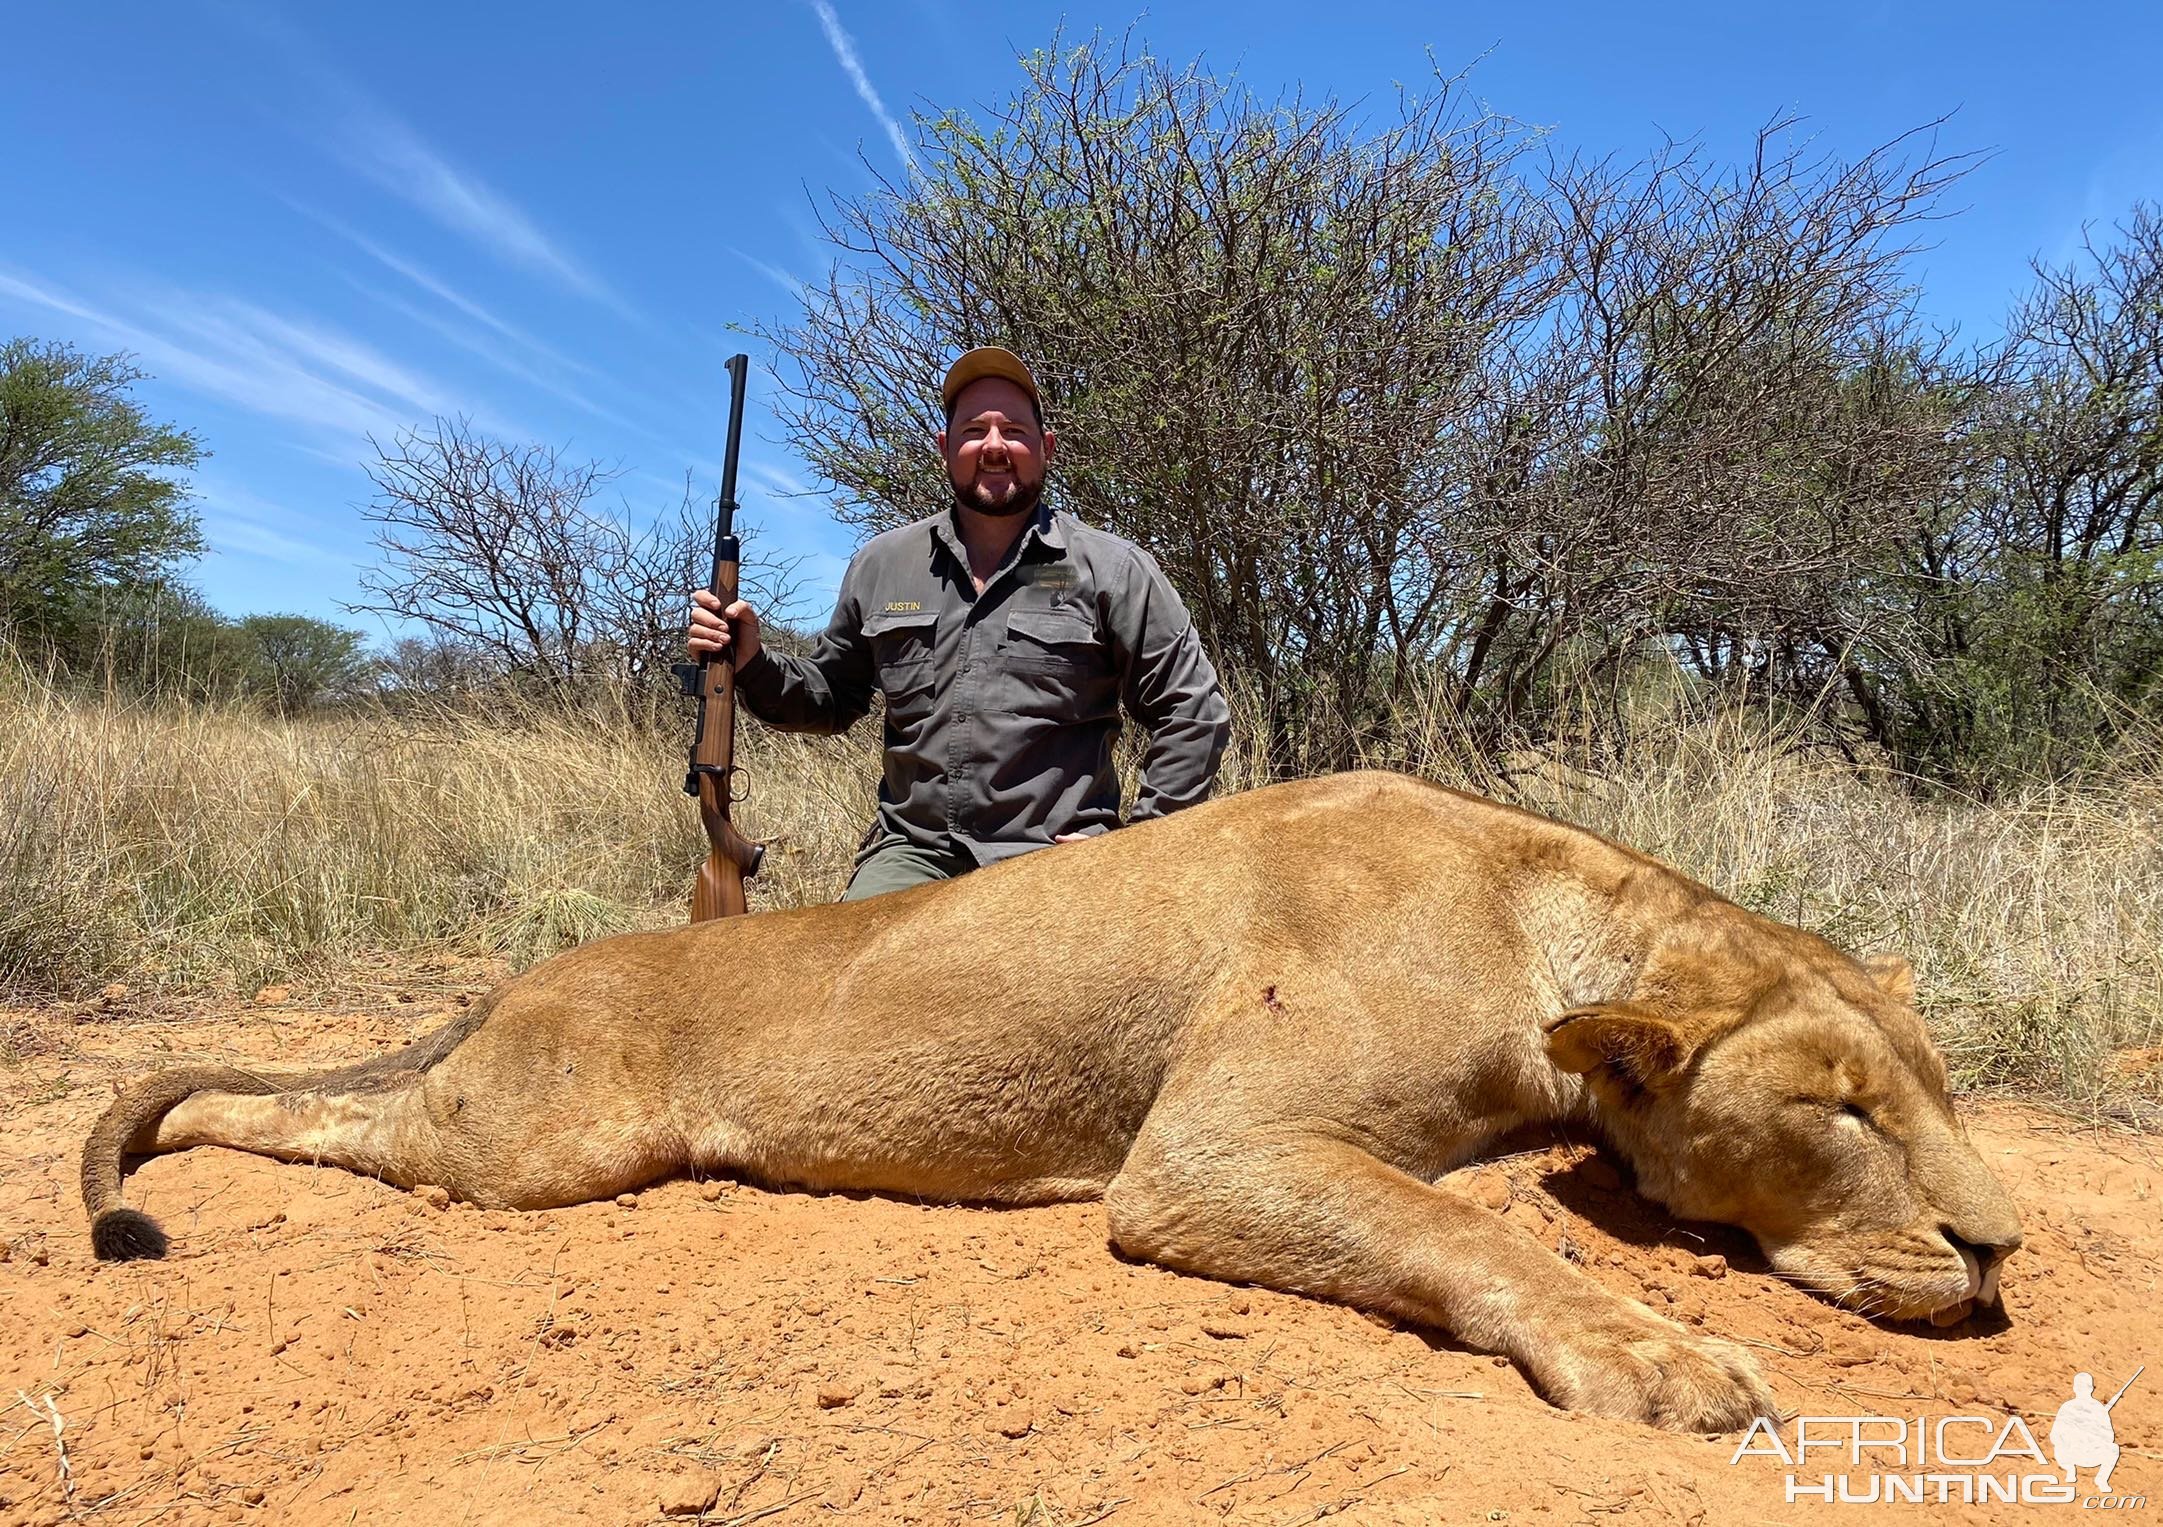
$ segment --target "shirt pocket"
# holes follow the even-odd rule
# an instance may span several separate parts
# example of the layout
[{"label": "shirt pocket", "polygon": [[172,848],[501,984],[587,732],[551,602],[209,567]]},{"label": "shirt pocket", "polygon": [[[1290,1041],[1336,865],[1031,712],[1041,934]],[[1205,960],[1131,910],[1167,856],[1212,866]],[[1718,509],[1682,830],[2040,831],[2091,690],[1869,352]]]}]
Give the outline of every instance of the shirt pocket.
[{"label": "shirt pocket", "polygon": [[1026,715],[1044,716],[1061,720],[1080,720],[1096,713],[1109,691],[1110,657],[1091,616],[1086,611],[1057,609],[1018,609],[1009,613],[997,687],[989,698],[990,708]]},{"label": "shirt pocket", "polygon": [[884,694],[890,716],[927,710],[935,684],[935,612],[926,610],[881,612],[867,618],[861,629],[871,649],[879,687]]}]

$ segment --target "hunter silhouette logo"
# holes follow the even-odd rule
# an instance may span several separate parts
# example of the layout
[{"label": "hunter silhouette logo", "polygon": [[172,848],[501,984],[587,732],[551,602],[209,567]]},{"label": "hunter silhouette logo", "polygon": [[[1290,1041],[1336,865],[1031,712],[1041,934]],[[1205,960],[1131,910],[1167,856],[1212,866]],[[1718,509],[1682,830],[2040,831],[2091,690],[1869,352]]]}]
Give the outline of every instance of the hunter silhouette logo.
[{"label": "hunter silhouette logo", "polygon": [[2052,1458],[2063,1469],[2066,1483],[2073,1484],[2080,1469],[2095,1469],[2095,1493],[2109,1495],[2109,1478],[2120,1456],[2110,1412],[2146,1368],[2141,1364],[2107,1403],[2094,1400],[2092,1375],[2084,1372],[2074,1375],[2073,1397],[2059,1407],[2049,1433]]},{"label": "hunter silhouette logo", "polygon": [[[2143,1495],[2110,1494],[2112,1474],[2121,1456],[2111,1412],[2146,1369],[2143,1364],[2105,1401],[2096,1399],[2094,1376],[2084,1372],[2073,1376],[2072,1397],[2058,1407],[2049,1428],[2047,1454],[2022,1416],[1953,1415],[1939,1418],[1872,1416],[1798,1416],[1786,1437],[1769,1419],[1756,1419],[1729,1460],[1732,1466],[1746,1457],[1774,1458],[1786,1467],[1785,1501],[1817,1500],[1829,1504],[1904,1503],[1977,1503],[2076,1504],[2084,1509],[2136,1510],[2149,1504]],[[2094,1470],[2092,1492],[2078,1489],[2078,1474]],[[1825,1469],[1837,1459],[1841,1472]]]}]

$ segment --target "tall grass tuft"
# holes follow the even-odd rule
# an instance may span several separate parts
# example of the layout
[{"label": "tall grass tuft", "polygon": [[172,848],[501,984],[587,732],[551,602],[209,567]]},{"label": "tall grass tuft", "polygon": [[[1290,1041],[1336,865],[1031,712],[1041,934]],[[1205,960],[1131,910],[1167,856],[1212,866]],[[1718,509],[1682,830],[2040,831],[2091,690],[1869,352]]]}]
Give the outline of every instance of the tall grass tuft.
[{"label": "tall grass tuft", "polygon": [[[70,692],[0,655],[0,988],[29,997],[85,995],[114,980],[157,991],[228,991],[298,974],[334,982],[344,962],[443,946],[504,953],[521,964],[604,933],[679,921],[704,844],[682,782],[685,737],[607,695],[575,715],[511,694],[459,707],[351,710],[282,720],[248,708]],[[2129,756],[2115,780],[2079,787],[2040,784],[2011,799],[1982,802],[1921,795],[1750,710],[1692,708],[1650,690],[1566,747],[1492,755],[1459,734],[1439,696],[1417,696],[1364,748],[1365,762],[1406,769],[1570,820],[1654,854],[1760,912],[1817,930],[1855,952],[1897,950],[1917,963],[1924,1009],[1965,1085],[2019,1090],[2100,1116],[2163,1118],[2163,748]],[[754,909],[829,901],[843,889],[877,787],[876,723],[845,739],[807,739],[742,729],[743,826],[771,844]],[[1220,788],[1251,788],[1269,773],[1240,721]],[[1121,748],[1130,788],[1139,749]]]}]

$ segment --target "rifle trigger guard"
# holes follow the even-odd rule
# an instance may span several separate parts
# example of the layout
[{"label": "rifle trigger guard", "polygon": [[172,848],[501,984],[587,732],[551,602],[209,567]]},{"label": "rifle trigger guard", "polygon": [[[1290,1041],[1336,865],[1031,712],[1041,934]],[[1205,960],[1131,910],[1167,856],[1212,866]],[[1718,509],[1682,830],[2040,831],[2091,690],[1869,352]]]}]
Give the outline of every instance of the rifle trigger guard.
[{"label": "rifle trigger guard", "polygon": [[701,776],[719,776],[722,781],[726,804],[733,805],[751,799],[751,793],[747,787],[741,794],[733,793],[730,777],[738,775],[749,776],[741,764],[728,767],[693,763],[689,766],[685,786],[685,794],[698,795],[698,784]]}]

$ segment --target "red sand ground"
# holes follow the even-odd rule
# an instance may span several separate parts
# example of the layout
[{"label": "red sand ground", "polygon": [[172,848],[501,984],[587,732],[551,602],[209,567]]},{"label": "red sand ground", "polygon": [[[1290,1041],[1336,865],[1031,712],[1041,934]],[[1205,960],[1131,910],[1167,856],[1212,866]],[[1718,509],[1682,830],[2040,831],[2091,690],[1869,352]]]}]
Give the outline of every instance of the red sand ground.
[{"label": "red sand ground", "polygon": [[[1798,1523],[1886,1519],[1890,1509],[1784,1501],[1784,1467],[1719,1442],[1555,1411],[1509,1365],[1347,1309],[1123,1263],[1108,1250],[1097,1205],[993,1211],[672,1180],[620,1202],[530,1214],[447,1207],[344,1173],[205,1149],[148,1162],[127,1189],[176,1236],[170,1261],[106,1267],[92,1262],[75,1185],[80,1142],[117,1081],[184,1059],[226,1056],[310,1066],[381,1051],[438,1025],[457,1005],[447,992],[352,1013],[258,1006],[179,1018],[93,1008],[0,1012],[0,1523],[424,1520],[433,1523],[860,1521],[1037,1524],[1216,1522]],[[1461,1175],[1464,1185],[1621,1290],[1752,1347],[1784,1405],[1809,1415],[2020,1413],[2042,1441],[2079,1368],[2107,1395],[2141,1361],[2152,1366],[2117,1408],[2118,1489],[2163,1500],[2163,1316],[2158,1309],[2158,1141],[2086,1131],[2032,1109],[1992,1103],[1970,1109],[1974,1139],[2024,1207],[2028,1247],[2008,1265],[2006,1312],[1944,1332],[1875,1326],[1773,1280],[1740,1234],[1670,1221],[1632,1196],[1609,1162],[1580,1145],[1547,1141]],[[2074,1506],[1899,1507],[1903,1521],[2027,1521]]]}]

